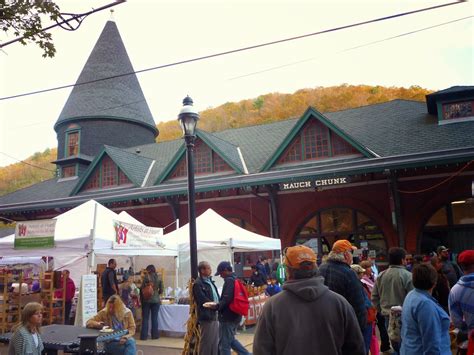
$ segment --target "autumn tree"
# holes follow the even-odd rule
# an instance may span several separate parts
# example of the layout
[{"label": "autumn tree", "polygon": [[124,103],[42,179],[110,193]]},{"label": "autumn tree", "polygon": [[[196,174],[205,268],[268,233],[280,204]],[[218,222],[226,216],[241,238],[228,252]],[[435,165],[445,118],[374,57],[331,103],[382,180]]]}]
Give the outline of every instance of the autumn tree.
[{"label": "autumn tree", "polygon": [[0,8],[0,26],[5,33],[17,37],[23,37],[20,41],[25,46],[29,40],[37,44],[43,51],[42,57],[54,57],[56,51],[51,34],[43,30],[43,19],[48,18],[53,21],[56,21],[60,15],[60,11],[59,7],[55,2],[48,0],[18,0],[14,1],[2,1]]}]

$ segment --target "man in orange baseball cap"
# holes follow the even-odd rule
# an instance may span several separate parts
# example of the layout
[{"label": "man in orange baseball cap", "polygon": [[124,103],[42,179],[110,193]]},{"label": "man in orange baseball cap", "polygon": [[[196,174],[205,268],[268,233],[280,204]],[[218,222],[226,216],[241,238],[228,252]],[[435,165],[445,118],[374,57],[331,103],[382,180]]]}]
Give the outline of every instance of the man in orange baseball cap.
[{"label": "man in orange baseball cap", "polygon": [[358,248],[354,246],[347,240],[342,239],[337,241],[333,244],[332,251],[334,251],[336,253],[341,253],[350,251],[351,252],[357,249]]},{"label": "man in orange baseball cap", "polygon": [[283,263],[287,270],[288,279],[283,285],[283,290],[266,301],[261,315],[258,321],[254,338],[253,349],[253,354],[285,354],[289,353],[300,354],[312,353],[331,354],[366,354],[363,338],[353,311],[345,299],[327,288],[322,277],[318,276],[318,269],[316,261],[316,255],[312,249],[302,245],[287,248],[283,252]]},{"label": "man in orange baseball cap", "polygon": [[350,303],[354,310],[359,323],[360,330],[364,333],[367,323],[367,314],[366,307],[362,285],[357,276],[352,270],[350,266],[353,262],[352,252],[357,248],[347,240],[342,239],[337,241],[333,244],[332,251],[329,253],[327,262],[321,265],[320,269],[320,273],[325,279],[324,283],[331,290],[341,295]]}]

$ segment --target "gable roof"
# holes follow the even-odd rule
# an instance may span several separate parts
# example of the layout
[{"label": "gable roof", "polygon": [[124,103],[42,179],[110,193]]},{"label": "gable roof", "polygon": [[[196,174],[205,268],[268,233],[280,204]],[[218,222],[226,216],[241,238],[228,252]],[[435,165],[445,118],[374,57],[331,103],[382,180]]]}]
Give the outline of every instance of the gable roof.
[{"label": "gable roof", "polygon": [[359,142],[381,157],[412,154],[416,153],[441,151],[461,148],[474,147],[474,124],[470,122],[459,123],[448,125],[438,125],[436,116],[427,114],[425,104],[421,102],[405,100],[394,100],[389,102],[325,114],[332,123],[347,132]]},{"label": "gable roof", "polygon": [[[199,139],[213,151],[217,154],[235,171],[241,174],[247,174],[248,172],[244,159],[241,155],[239,147],[218,137],[218,136],[212,134],[201,130],[196,130],[196,138]],[[185,154],[186,150],[184,144],[180,144],[177,148],[172,159],[170,159],[168,165],[163,168],[161,172],[157,174],[156,184],[162,183],[176,167],[182,159],[185,159]],[[182,138],[178,140],[182,142]]]},{"label": "gable roof", "polygon": [[274,153],[270,156],[263,166],[261,170],[266,170],[270,169],[293,140],[301,131],[304,125],[312,118],[316,119],[324,125],[330,130],[336,133],[349,144],[351,145],[366,157],[370,157],[374,156],[373,154],[339,127],[330,121],[322,114],[314,108],[310,107],[305,112],[298,121],[278,147]]},{"label": "gable roof", "polygon": [[[134,71],[126,50],[115,22],[108,20],[86,63],[54,127],[56,131],[59,124],[74,119],[100,118],[124,120],[142,125],[152,130],[156,136],[158,131],[137,78],[135,74],[125,75]],[[99,79],[113,77],[113,79],[101,80]]]},{"label": "gable roof", "polygon": [[[309,177],[324,177],[336,174],[352,174],[370,172],[379,172],[386,168],[395,169],[468,161],[474,158],[474,122],[466,122],[447,125],[438,125],[436,116],[427,114],[424,103],[405,100],[396,100],[389,102],[336,112],[328,113],[324,115],[331,125],[350,133],[350,137],[367,149],[381,157],[338,160],[316,161],[310,165],[280,166],[262,172],[263,165],[273,156],[282,142],[301,120],[294,119],[222,131],[213,133],[210,139],[226,141],[225,147],[240,147],[249,171],[248,175],[207,176],[196,181],[196,191],[209,191],[221,188],[229,188],[282,182]],[[136,159],[141,161],[129,164],[139,164],[155,160],[145,185],[131,186],[83,192],[76,196],[69,196],[80,179],[53,179],[0,197],[0,211],[9,211],[40,208],[39,206],[67,206],[90,197],[99,198],[103,201],[125,200],[132,197],[163,196],[186,193],[186,181],[168,181],[155,185],[157,179],[185,149],[184,140],[180,139],[124,149],[106,147],[109,151],[131,176],[130,170],[136,169],[138,176],[135,180],[142,183],[146,173],[144,167],[128,166],[125,162]]]},{"label": "gable roof", "polygon": [[75,194],[79,192],[96,169],[99,168],[99,164],[105,155],[109,156],[135,186],[142,186],[144,180],[153,164],[153,159],[122,149],[106,145],[103,149],[97,156],[81,178],[75,187],[71,194]]},{"label": "gable roof", "polygon": [[247,167],[243,158],[239,152],[240,148],[238,146],[231,143],[217,136],[205,131],[198,130],[196,135],[200,138],[214,151],[228,164],[235,170],[240,173],[248,173]]},{"label": "gable roof", "polygon": [[264,164],[270,155],[274,152],[298,121],[294,118],[289,120],[279,121],[270,123],[227,130],[213,133],[216,136],[237,146],[239,146],[248,169],[249,173],[255,173],[261,171]]}]

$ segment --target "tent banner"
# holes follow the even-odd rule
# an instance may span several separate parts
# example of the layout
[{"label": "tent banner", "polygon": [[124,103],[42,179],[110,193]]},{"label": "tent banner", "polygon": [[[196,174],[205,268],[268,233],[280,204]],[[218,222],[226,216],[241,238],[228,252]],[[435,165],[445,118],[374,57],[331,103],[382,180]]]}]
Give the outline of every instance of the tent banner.
[{"label": "tent banner", "polygon": [[121,221],[114,220],[113,223],[115,231],[115,238],[113,244],[113,249],[158,249],[156,248],[164,249],[165,245],[158,240],[163,236],[163,228],[151,227],[123,222]]},{"label": "tent banner", "polygon": [[47,220],[39,220],[33,221],[17,222],[15,233],[14,248],[17,249],[44,248],[50,248],[54,247],[54,236],[56,221],[55,219],[49,219]]}]

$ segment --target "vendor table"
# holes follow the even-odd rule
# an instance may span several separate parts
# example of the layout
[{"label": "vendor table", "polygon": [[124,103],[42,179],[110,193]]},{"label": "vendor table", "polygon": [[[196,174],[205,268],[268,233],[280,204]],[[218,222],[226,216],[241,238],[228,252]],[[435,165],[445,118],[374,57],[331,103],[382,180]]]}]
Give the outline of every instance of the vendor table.
[{"label": "vendor table", "polygon": [[160,331],[179,333],[183,336],[186,332],[186,323],[189,317],[190,305],[171,304],[169,305],[161,305],[160,308],[158,318],[158,327]]},{"label": "vendor table", "polygon": [[[96,329],[90,329],[77,326],[53,324],[41,328],[41,336],[45,349],[48,354],[54,354],[58,351],[75,352],[79,351],[80,344],[81,340],[79,336],[86,335],[97,335],[97,342],[104,342],[119,337],[128,333],[128,330],[119,330],[112,333],[102,333]],[[0,343],[9,343],[13,333],[0,334]]]}]

